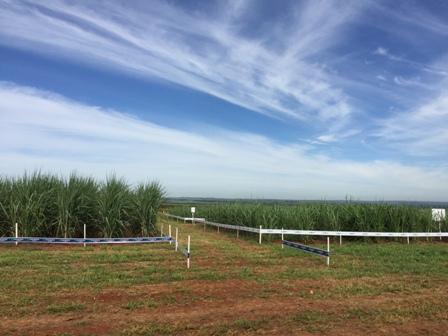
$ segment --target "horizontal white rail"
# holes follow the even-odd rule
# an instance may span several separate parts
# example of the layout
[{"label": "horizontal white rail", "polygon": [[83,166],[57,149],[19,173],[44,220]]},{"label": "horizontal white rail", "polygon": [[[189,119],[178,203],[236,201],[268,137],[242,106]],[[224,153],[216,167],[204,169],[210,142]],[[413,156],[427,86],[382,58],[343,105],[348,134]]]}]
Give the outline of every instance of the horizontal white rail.
[{"label": "horizontal white rail", "polygon": [[[228,229],[265,234],[278,234],[291,235],[314,236],[326,236],[349,237],[390,237],[388,238],[399,237],[403,238],[412,237],[419,237],[423,238],[430,237],[448,237],[448,232],[367,232],[345,231],[329,231],[307,230],[269,229],[255,228],[244,226],[235,225],[218,223],[205,220],[203,223],[213,226]],[[181,220],[185,219],[184,217],[163,213],[166,217],[175,218]],[[189,220],[191,218],[185,218]]]},{"label": "horizontal white rail", "polygon": [[270,229],[262,229],[262,234],[277,234],[294,235],[317,236],[331,236],[354,237],[416,237],[448,237],[448,232],[365,232],[343,231],[327,231],[305,230],[292,230]]}]

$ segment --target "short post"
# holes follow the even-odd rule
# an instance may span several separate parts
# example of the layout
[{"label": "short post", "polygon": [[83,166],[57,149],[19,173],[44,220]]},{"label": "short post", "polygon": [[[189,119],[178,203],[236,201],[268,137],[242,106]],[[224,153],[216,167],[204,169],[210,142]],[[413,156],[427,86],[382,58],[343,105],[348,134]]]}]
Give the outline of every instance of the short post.
[{"label": "short post", "polygon": [[339,238],[339,244],[341,247],[342,243],[342,235],[340,235]]},{"label": "short post", "polygon": [[[171,226],[170,224],[168,228],[169,232],[168,230],[169,234],[169,236],[171,239]],[[170,239],[169,244],[171,245],[172,244],[172,240]]]},{"label": "short post", "polygon": [[[18,223],[15,223],[15,235],[16,239],[18,239]],[[17,240],[15,246],[16,244],[16,246],[18,245],[18,241]]]},{"label": "short post", "polygon": [[259,244],[263,243],[262,242],[262,227],[260,224],[259,233]]},{"label": "short post", "polygon": [[236,235],[238,240],[239,236],[239,229],[237,229],[237,234]]},{"label": "short post", "polygon": [[[330,239],[331,238],[327,237],[327,252],[330,253]],[[326,259],[326,263],[328,267],[330,264],[330,256],[328,255]]]},{"label": "short post", "polygon": [[410,243],[410,239],[408,235],[407,237],[407,243],[409,246]]},{"label": "short post", "polygon": [[83,243],[84,247],[86,247],[86,241],[85,243],[86,237],[86,225],[85,223],[83,227],[84,239],[84,245]]},{"label": "short post", "polygon": [[[442,232],[441,227],[441,221],[439,221],[439,233],[441,233]],[[439,240],[442,240],[442,236],[438,237],[441,239]]]},{"label": "short post", "polygon": [[284,248],[283,240],[284,242],[284,235],[283,228],[282,226],[281,233],[282,247],[283,250]]},{"label": "short post", "polygon": [[178,227],[176,227],[175,232],[175,250],[177,253],[178,249]]},{"label": "short post", "polygon": [[188,235],[187,251],[188,254],[187,259],[187,267],[189,270],[190,266],[190,235]]}]

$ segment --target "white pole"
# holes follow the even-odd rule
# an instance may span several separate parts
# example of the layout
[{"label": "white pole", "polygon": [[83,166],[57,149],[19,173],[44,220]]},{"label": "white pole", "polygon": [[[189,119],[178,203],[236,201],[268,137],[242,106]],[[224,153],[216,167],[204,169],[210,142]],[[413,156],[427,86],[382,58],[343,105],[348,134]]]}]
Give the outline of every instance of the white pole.
[{"label": "white pole", "polygon": [[[85,223],[83,228],[84,230],[83,229],[84,232],[84,240],[86,240],[86,225]],[[86,243],[84,241],[84,247],[86,247]]]},{"label": "white pole", "polygon": [[409,246],[410,241],[409,236],[407,236],[407,243]]},{"label": "white pole", "polygon": [[[330,239],[331,238],[327,237],[327,251],[329,254],[330,250]],[[326,262],[327,266],[331,265],[330,264],[330,258],[328,255]]]},{"label": "white pole", "polygon": [[[15,223],[15,236],[17,240],[18,237],[18,223]],[[18,245],[18,241],[16,241],[16,247]]]},{"label": "white pole", "polygon": [[339,244],[341,247],[342,243],[342,235],[340,235],[339,238]]},{"label": "white pole", "polygon": [[175,232],[175,250],[177,253],[178,249],[178,227],[176,227]]},{"label": "white pole", "polygon": [[[169,225],[169,237],[171,238],[171,225]],[[172,242],[170,239],[170,242],[169,242],[171,246]]]},{"label": "white pole", "polygon": [[284,249],[284,244],[283,243],[284,239],[283,226],[282,228],[281,231],[282,229],[281,235],[282,245],[282,249]]},{"label": "white pole", "polygon": [[187,263],[187,267],[189,270],[190,266],[190,235],[188,235],[188,239],[187,250],[188,254]]},{"label": "white pole", "polygon": [[260,224],[259,235],[259,244],[263,243],[262,242],[262,227]]}]

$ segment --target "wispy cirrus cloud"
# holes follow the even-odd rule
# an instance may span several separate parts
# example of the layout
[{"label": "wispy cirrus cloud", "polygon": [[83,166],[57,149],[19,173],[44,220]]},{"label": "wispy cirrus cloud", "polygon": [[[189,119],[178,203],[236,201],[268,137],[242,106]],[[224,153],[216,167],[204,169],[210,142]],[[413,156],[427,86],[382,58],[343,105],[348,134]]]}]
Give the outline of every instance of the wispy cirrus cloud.
[{"label": "wispy cirrus cloud", "polygon": [[448,183],[447,170],[406,165],[395,162],[378,160],[367,162],[358,162],[351,160],[337,160],[328,156],[313,154],[307,146],[295,144],[281,144],[269,138],[252,133],[234,132],[214,128],[202,130],[206,135],[182,131],[147,122],[116,111],[81,104],[52,93],[6,83],[0,83],[0,153],[2,157],[0,171],[9,174],[20,174],[25,169],[39,168],[65,174],[73,170],[101,177],[113,172],[127,176],[134,181],[156,176],[167,187],[170,195],[183,196],[195,194],[203,196],[230,197],[318,198],[340,199],[350,194],[363,199],[445,200]]},{"label": "wispy cirrus cloud", "polygon": [[448,92],[446,89],[444,92],[411,111],[401,112],[380,121],[380,127],[373,135],[378,138],[380,142],[413,156],[430,157],[435,158],[441,161],[445,161],[448,154],[448,129],[446,126],[448,123]]},{"label": "wispy cirrus cloud", "polygon": [[258,34],[245,34],[244,18],[254,11],[239,3],[213,13],[189,12],[165,2],[154,1],[140,3],[135,7],[112,1],[75,3],[61,0],[45,2],[21,1],[5,1],[0,4],[0,30],[1,42],[41,52],[65,57],[82,62],[94,63],[148,78],[158,78],[215,96],[248,109],[278,118],[290,118],[304,120],[335,120],[347,118],[353,111],[349,97],[334,81],[316,59],[343,36],[340,32],[358,16],[361,6],[355,2],[346,2],[344,7],[329,1],[306,1]]}]

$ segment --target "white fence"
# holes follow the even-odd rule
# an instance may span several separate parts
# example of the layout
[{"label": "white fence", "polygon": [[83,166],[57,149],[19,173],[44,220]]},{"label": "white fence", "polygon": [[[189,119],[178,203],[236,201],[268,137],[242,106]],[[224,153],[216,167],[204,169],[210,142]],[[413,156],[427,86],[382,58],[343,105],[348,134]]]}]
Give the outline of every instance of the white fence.
[{"label": "white fence", "polygon": [[[200,223],[207,225],[214,226],[218,228],[223,228],[237,231],[237,237],[240,231],[250,232],[259,234],[259,243],[261,244],[263,234],[293,235],[310,236],[324,236],[331,237],[329,236],[339,237],[341,242],[342,237],[372,237],[395,238],[407,238],[409,244],[409,238],[437,238],[448,237],[448,232],[366,232],[344,231],[328,231],[306,230],[267,229],[263,229],[262,226],[256,228],[213,222],[205,220],[201,220]],[[184,221],[189,218],[163,213],[166,217]]]}]

